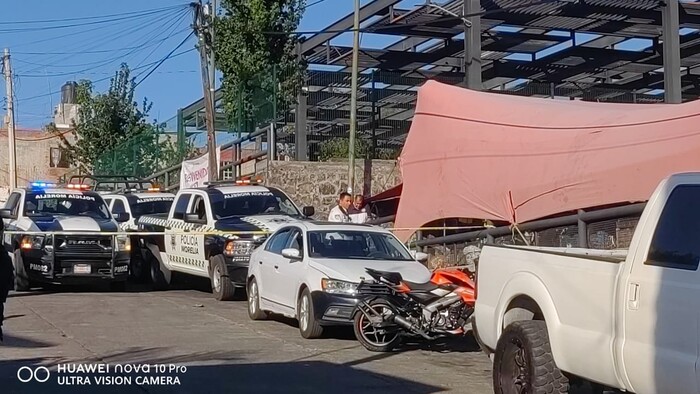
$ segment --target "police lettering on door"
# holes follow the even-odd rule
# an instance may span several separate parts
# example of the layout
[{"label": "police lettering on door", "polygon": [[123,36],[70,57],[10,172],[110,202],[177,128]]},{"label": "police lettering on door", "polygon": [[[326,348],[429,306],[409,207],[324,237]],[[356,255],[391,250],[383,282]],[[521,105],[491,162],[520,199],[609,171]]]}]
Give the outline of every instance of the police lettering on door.
[{"label": "police lettering on door", "polygon": [[180,252],[186,254],[199,255],[200,252],[199,247],[198,237],[194,235],[180,235]]}]

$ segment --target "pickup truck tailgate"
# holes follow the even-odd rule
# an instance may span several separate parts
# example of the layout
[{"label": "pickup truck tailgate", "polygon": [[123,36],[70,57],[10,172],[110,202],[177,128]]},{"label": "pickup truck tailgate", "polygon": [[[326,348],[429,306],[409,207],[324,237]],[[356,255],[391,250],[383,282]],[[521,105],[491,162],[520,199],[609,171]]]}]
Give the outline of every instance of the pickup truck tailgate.
[{"label": "pickup truck tailgate", "polygon": [[528,297],[535,302],[542,312],[547,324],[555,360],[560,369],[567,371],[587,372],[586,376],[597,376],[615,379],[615,370],[612,347],[615,296],[618,271],[622,265],[620,258],[578,255],[532,249],[489,245],[484,247],[480,256],[478,268],[478,293],[475,311],[475,319],[480,339],[488,347],[494,350],[504,327],[508,325],[515,316],[514,312],[506,313],[513,308],[513,301],[517,298]]}]

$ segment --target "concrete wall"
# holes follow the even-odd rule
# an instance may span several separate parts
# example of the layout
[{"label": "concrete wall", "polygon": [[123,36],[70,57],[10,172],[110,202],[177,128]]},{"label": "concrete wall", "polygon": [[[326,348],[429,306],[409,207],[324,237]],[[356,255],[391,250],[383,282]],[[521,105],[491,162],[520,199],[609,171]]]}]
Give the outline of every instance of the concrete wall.
[{"label": "concrete wall", "polygon": [[[278,187],[287,193],[300,206],[313,205],[316,209],[316,218],[325,219],[332,207],[336,204],[339,193],[347,190],[348,168],[348,161],[327,162],[272,161],[264,174],[265,183],[270,186]],[[397,162],[393,161],[374,160],[365,165],[365,161],[356,162],[356,180],[359,187],[355,194],[361,193],[368,197],[388,189],[401,183],[400,173]]]},{"label": "concrete wall", "polygon": [[[32,180],[38,180],[55,181],[71,169],[50,167],[50,156],[51,148],[57,148],[59,144],[58,139],[40,130],[17,130],[16,135],[16,158],[18,175],[17,180],[18,186],[22,187]],[[9,151],[7,131],[3,128],[0,132],[0,201],[5,201],[10,183],[9,178]]]}]

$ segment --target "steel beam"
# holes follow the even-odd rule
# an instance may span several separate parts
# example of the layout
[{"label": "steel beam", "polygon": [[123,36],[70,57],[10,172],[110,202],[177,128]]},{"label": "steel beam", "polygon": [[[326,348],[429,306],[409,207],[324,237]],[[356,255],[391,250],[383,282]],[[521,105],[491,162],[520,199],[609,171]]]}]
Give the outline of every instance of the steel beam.
[{"label": "steel beam", "polygon": [[[301,45],[301,49],[302,55],[306,55],[309,51],[340,35],[342,31],[346,31],[352,28],[354,21],[354,13],[351,13],[326,28],[322,31],[306,39]],[[401,0],[374,0],[360,9],[360,23],[386,10],[388,12],[389,7],[401,2]]]},{"label": "steel beam", "polygon": [[[481,27],[481,17],[478,15],[468,18],[471,25],[467,27],[465,23],[465,80],[465,87],[474,90],[482,90],[483,86],[482,82]],[[473,15],[479,13],[481,10],[480,0],[464,0],[464,15]]]},{"label": "steel beam", "polygon": [[681,78],[680,71],[681,65],[680,44],[679,21],[679,0],[667,0],[662,10],[663,43],[664,91],[665,99],[666,103],[682,103],[681,91]]}]

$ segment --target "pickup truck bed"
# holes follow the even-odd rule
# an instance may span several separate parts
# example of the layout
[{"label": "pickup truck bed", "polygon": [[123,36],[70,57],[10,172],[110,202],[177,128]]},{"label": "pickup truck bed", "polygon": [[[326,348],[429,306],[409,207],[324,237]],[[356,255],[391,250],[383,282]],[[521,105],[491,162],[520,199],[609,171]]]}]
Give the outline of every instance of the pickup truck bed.
[{"label": "pickup truck bed", "polygon": [[[613,316],[615,307],[617,280],[626,251],[604,251],[584,249],[515,247],[487,245],[482,251],[479,259],[499,263],[480,265],[478,275],[478,300],[475,311],[475,319],[478,325],[480,341],[493,352],[502,331],[513,321],[522,320],[522,313],[528,313],[523,304],[535,302],[546,316],[559,316],[557,321],[547,321],[553,355],[559,369],[581,371],[586,376],[596,376],[611,384],[617,381],[612,353]],[[564,357],[575,354],[600,354],[598,363],[589,363],[589,357]],[[557,300],[557,305],[577,305],[575,308],[555,308],[552,299]],[[505,272],[510,279],[504,283],[502,278]],[[527,293],[528,298],[514,296]],[[489,327],[484,326],[485,321],[493,325]],[[499,287],[492,284],[504,284]]]}]

